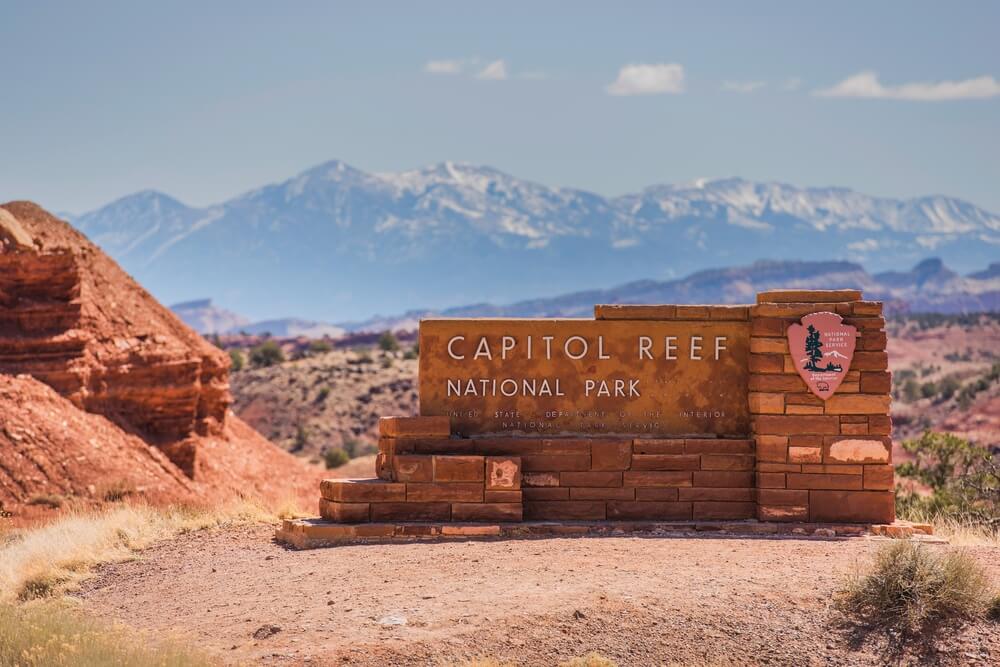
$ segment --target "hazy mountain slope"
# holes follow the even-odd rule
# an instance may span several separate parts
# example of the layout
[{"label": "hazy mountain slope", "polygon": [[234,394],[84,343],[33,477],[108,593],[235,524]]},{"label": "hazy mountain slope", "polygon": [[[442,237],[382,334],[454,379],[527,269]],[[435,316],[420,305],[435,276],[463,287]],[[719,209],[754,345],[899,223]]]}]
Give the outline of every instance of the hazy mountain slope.
[{"label": "hazy mountain slope", "polygon": [[382,312],[404,312],[417,306],[439,309],[463,303],[509,303],[529,295],[551,295],[648,278],[669,278],[714,266],[747,264],[761,257],[788,260],[856,260],[879,272],[912,265],[931,252],[962,273],[985,265],[1000,255],[1000,218],[969,203],[941,196],[902,200],[872,197],[841,188],[806,188],[733,179],[651,187],[635,194],[610,199],[579,190],[546,187],[488,168],[450,162],[399,174],[368,174],[336,160],[206,209],[192,209],[158,193],[142,192],[75,219],[74,224],[94,238],[160,298],[177,302],[206,294],[257,320],[291,313],[314,320],[335,321]]}]

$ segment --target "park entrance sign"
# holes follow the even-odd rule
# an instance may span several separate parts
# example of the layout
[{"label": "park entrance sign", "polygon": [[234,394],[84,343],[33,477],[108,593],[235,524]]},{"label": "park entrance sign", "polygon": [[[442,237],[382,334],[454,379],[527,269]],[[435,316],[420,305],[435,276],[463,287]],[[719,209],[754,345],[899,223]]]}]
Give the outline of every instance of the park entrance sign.
[{"label": "park entrance sign", "polygon": [[753,305],[596,305],[594,319],[425,319],[419,327],[419,416],[382,417],[375,479],[323,481],[320,491],[320,521],[290,522],[278,537],[299,547],[362,537],[532,534],[540,531],[667,530],[663,526],[732,522],[761,527],[808,523],[887,524],[894,520],[893,469],[891,463],[890,381],[882,303],[863,300],[857,290],[779,290],[759,294]]},{"label": "park entrance sign", "polygon": [[462,435],[524,435],[547,436],[622,434],[661,436],[684,434],[736,435],[749,433],[748,383],[749,323],[745,321],[636,321],[549,319],[431,319],[421,322],[419,389],[421,415],[449,416],[454,433]]}]

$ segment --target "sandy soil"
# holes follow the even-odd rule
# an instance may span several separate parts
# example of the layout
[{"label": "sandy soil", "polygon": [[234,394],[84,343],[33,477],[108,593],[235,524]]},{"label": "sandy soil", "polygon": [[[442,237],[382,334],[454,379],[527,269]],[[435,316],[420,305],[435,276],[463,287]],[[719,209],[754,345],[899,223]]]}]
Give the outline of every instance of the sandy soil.
[{"label": "sandy soil", "polygon": [[[839,624],[828,602],[842,575],[877,548],[871,539],[838,540],[701,537],[645,538],[559,538],[357,545],[303,552],[288,550],[270,540],[273,528],[263,527],[192,534],[147,550],[139,560],[105,567],[78,594],[88,610],[159,634],[175,632],[229,660],[281,665],[392,665],[456,664],[480,656],[529,665],[551,665],[595,650],[625,665],[690,664],[866,665],[890,661],[884,639],[873,635],[860,642]],[[937,652],[903,660],[911,663],[996,664],[1000,657],[1000,633],[995,625],[983,623],[947,638]],[[1000,582],[1000,547],[975,547],[974,553]],[[268,624],[281,628],[266,637]]]}]

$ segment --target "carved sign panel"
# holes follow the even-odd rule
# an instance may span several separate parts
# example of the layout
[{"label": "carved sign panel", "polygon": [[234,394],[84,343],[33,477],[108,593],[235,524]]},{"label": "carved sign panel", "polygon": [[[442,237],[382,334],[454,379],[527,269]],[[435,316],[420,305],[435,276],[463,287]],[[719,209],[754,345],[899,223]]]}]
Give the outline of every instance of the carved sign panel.
[{"label": "carved sign panel", "polygon": [[419,373],[420,415],[451,417],[453,433],[464,435],[591,435],[612,434],[661,436],[685,434],[745,435],[750,429],[747,400],[749,331],[747,322],[627,321],[551,319],[430,319],[421,321]]},{"label": "carved sign panel", "polygon": [[804,316],[801,320],[802,324],[793,324],[788,329],[789,349],[798,371],[812,393],[824,400],[828,399],[840,386],[850,367],[854,354],[857,338],[857,331],[855,327],[843,324],[841,316],[831,312],[821,312]]}]

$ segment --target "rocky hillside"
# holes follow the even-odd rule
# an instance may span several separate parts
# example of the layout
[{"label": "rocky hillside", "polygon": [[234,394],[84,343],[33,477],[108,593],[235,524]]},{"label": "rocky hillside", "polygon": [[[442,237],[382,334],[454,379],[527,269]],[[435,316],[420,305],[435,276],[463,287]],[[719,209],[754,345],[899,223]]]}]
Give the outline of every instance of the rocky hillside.
[{"label": "rocky hillside", "polygon": [[[303,463],[272,445],[230,412],[229,357],[197,335],[151,296],[78,231],[29,202],[15,202],[0,206],[0,369],[4,390],[0,395],[0,503],[27,503],[35,493],[77,493],[94,485],[89,478],[106,469],[121,478],[102,480],[149,490],[150,498],[218,499],[237,494],[256,495],[272,500],[301,491],[314,495],[310,478],[315,476]],[[138,457],[154,465],[124,465]],[[62,399],[47,391],[41,384],[50,386]]]},{"label": "rocky hillside", "polygon": [[[371,174],[335,160],[213,206],[195,209],[157,191],[132,194],[72,221],[167,303],[211,295],[253,320],[290,316],[329,322],[423,307],[434,309],[481,302],[510,303],[526,297],[553,295],[647,279],[662,280],[721,265],[745,265],[762,258],[787,261],[853,261],[879,272],[916,264],[931,251],[962,273],[975,270],[996,259],[1000,233],[1000,216],[960,200],[939,195],[903,200],[870,196],[841,188],[751,182],[737,178],[650,187],[639,192],[610,198],[577,189],[548,187],[484,166],[447,162],[407,172]],[[364,285],[363,298],[350,287]]]}]

